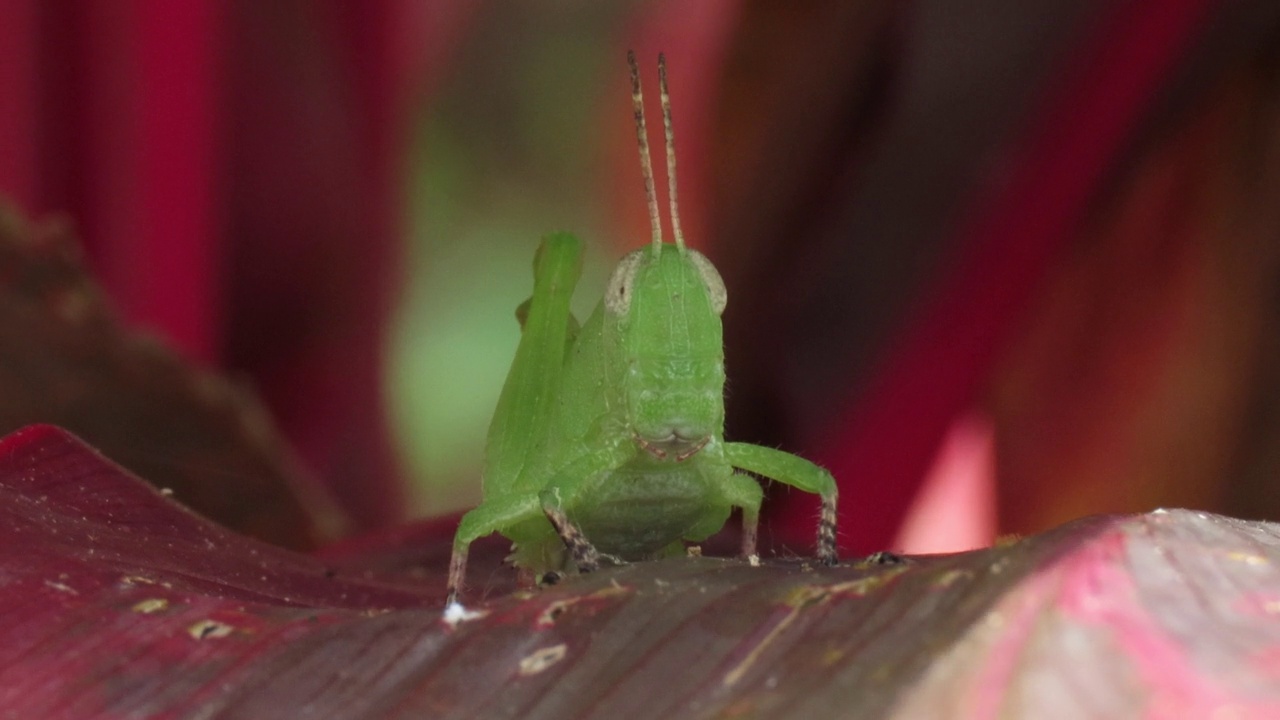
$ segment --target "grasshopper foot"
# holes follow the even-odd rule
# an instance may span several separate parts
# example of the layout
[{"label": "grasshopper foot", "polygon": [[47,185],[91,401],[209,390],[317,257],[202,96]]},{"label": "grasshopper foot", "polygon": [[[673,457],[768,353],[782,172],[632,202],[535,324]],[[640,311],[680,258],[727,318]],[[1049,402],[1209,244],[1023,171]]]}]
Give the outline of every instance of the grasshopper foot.
[{"label": "grasshopper foot", "polygon": [[910,560],[907,558],[888,551],[880,551],[870,555],[865,558],[864,563],[868,565],[881,566],[893,566],[909,564]]},{"label": "grasshopper foot", "polygon": [[598,558],[607,562],[613,566],[623,566],[629,563],[616,555],[602,553],[598,553]]},{"label": "grasshopper foot", "polygon": [[580,573],[585,573],[594,572],[599,569],[600,563],[600,555],[590,543],[585,540],[580,534],[578,537],[582,542],[569,545],[570,553],[572,560]]}]

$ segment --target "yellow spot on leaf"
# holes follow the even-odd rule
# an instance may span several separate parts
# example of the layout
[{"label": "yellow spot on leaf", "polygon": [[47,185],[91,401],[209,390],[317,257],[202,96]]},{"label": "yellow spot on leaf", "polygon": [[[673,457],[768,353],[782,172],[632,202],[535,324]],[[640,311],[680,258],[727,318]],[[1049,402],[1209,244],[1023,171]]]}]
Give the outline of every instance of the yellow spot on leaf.
[{"label": "yellow spot on leaf", "polygon": [[192,624],[187,630],[188,634],[194,639],[199,640],[224,638],[228,636],[233,632],[234,628],[227,624],[208,619],[204,619]]},{"label": "yellow spot on leaf", "polygon": [[1247,565],[1256,566],[1261,566],[1268,565],[1269,561],[1266,557],[1251,553],[1238,551],[1234,551],[1227,554],[1227,558],[1230,560],[1243,563]]},{"label": "yellow spot on leaf", "polygon": [[561,642],[560,644],[539,649],[521,660],[519,664],[519,675],[524,676],[533,676],[562,661],[567,654],[567,645]]},{"label": "yellow spot on leaf", "polygon": [[554,626],[557,619],[572,607],[580,603],[611,598],[631,594],[631,589],[614,581],[610,585],[587,595],[569,598],[552,602],[546,608],[538,617],[535,622],[535,627],[542,629]]},{"label": "yellow spot on leaf", "polygon": [[163,611],[167,609],[169,605],[169,600],[162,598],[151,598],[140,601],[132,606],[132,611],[143,614],[150,614]]},{"label": "yellow spot on leaf", "polygon": [[942,574],[932,583],[935,588],[946,588],[963,579],[971,578],[973,574],[972,571],[965,569],[951,569]]}]

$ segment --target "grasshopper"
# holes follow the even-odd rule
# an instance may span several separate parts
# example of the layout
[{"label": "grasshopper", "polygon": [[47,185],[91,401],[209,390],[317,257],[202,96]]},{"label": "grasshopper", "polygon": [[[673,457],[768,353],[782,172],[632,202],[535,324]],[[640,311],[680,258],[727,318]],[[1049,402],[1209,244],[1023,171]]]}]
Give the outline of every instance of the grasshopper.
[{"label": "grasshopper", "polygon": [[830,473],[805,459],[772,448],[724,440],[724,359],[721,316],[728,296],[719,273],[705,256],[685,246],[678,215],[674,141],[665,59],[660,53],[658,62],[668,168],[670,216],[674,243],[664,243],[654,186],[639,73],[633,51],[629,53],[633,105],[652,235],[650,244],[623,257],[612,274],[604,296],[582,326],[572,315],[569,302],[580,274],[582,245],[573,235],[561,233],[544,236],[535,255],[533,296],[516,310],[523,332],[488,432],[482,481],[483,503],[463,516],[455,537],[448,581],[448,607],[455,608],[464,581],[468,548],[476,539],[498,531],[513,542],[515,565],[535,573],[565,570],[594,571],[603,558],[618,563],[683,553],[684,541],[699,542],[721,529],[733,508],[742,510],[742,555],[754,558],[762,490],[751,472],[821,496],[822,506],[817,535],[817,557],[822,564],[835,564],[837,487]]}]

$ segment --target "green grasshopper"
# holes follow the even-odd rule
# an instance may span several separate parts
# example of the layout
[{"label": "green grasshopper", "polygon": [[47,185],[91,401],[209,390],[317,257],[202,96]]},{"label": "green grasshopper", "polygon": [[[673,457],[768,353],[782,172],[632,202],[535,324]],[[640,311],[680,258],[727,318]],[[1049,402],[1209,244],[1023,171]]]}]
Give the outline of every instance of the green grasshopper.
[{"label": "green grasshopper", "polygon": [[565,570],[594,571],[604,557],[616,563],[683,553],[684,541],[698,542],[720,530],[734,507],[742,509],[742,555],[754,558],[762,487],[745,470],[821,496],[822,507],[817,536],[817,558],[824,564],[835,564],[837,487],[830,473],[805,459],[775,449],[724,440],[724,360],[721,318],[728,297],[721,276],[705,256],[685,246],[678,218],[674,142],[664,56],[658,58],[667,158],[673,244],[663,241],[647,137],[639,75],[634,53],[629,52],[633,105],[652,234],[650,245],[627,254],[615,268],[603,298],[583,326],[571,315],[570,300],[581,271],[581,242],[567,232],[544,237],[535,255],[533,296],[516,311],[523,332],[490,426],[485,451],[482,504],[463,516],[455,537],[448,581],[448,607],[454,608],[464,580],[468,548],[476,539],[498,531],[513,542],[515,565],[535,573]]}]

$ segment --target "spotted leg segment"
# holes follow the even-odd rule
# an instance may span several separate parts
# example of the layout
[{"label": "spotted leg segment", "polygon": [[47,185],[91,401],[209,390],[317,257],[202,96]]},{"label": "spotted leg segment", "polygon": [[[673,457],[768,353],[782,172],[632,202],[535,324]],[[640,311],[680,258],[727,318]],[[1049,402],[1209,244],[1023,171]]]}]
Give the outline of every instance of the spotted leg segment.
[{"label": "spotted leg segment", "polygon": [[580,573],[593,572],[599,568],[601,555],[577,525],[570,521],[560,506],[554,493],[543,492],[542,497],[542,508],[545,515],[555,529],[569,553],[571,559]]}]

